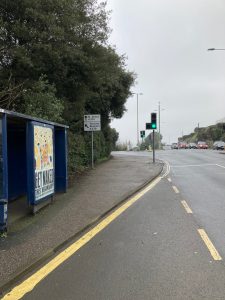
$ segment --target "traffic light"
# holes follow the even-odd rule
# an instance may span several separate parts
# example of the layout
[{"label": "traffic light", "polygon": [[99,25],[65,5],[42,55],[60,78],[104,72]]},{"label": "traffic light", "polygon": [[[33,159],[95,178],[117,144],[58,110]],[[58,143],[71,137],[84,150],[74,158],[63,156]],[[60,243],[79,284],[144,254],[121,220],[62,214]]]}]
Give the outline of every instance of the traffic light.
[{"label": "traffic light", "polygon": [[157,129],[157,114],[155,113],[151,113],[151,129]]},{"label": "traffic light", "polygon": [[151,128],[151,123],[146,123],[146,130],[150,130]]},{"label": "traffic light", "polygon": [[142,139],[143,138],[145,137],[145,131],[140,131],[140,135]]}]

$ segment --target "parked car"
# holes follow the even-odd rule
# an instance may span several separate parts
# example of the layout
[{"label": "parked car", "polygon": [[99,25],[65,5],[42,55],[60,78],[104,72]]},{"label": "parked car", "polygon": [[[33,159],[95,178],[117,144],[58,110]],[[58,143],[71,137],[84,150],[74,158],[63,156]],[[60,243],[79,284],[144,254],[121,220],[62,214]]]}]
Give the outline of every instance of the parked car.
[{"label": "parked car", "polygon": [[225,143],[222,141],[215,141],[213,145],[213,150],[224,150],[225,146]]},{"label": "parked car", "polygon": [[213,144],[213,149],[216,150],[224,150],[225,148],[225,143],[222,141],[218,141]]},{"label": "parked car", "polygon": [[172,149],[178,149],[178,144],[176,143],[172,143],[171,148]]},{"label": "parked car", "polygon": [[197,144],[195,143],[189,143],[188,146],[189,149],[197,149]]},{"label": "parked car", "polygon": [[208,149],[208,146],[206,142],[200,141],[199,141],[197,145],[197,148],[200,149]]},{"label": "parked car", "polygon": [[181,149],[187,149],[187,143],[185,142],[179,142],[178,144],[178,148]]},{"label": "parked car", "polygon": [[217,149],[216,148],[217,143],[222,142],[220,141],[215,141],[213,144],[213,150]]}]

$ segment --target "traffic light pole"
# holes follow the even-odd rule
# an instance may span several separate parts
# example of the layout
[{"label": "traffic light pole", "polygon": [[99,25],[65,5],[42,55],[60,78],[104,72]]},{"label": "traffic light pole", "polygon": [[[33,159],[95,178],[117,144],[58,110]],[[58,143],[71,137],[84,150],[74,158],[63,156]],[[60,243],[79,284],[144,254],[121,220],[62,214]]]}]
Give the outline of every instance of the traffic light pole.
[{"label": "traffic light pole", "polygon": [[153,128],[153,163],[155,163],[155,132]]},{"label": "traffic light pole", "polygon": [[157,114],[155,113],[151,113],[151,123],[146,123],[146,127],[147,131],[149,129],[151,130],[152,128],[153,132],[152,144],[153,152],[153,163],[155,163],[155,129],[157,129]]}]

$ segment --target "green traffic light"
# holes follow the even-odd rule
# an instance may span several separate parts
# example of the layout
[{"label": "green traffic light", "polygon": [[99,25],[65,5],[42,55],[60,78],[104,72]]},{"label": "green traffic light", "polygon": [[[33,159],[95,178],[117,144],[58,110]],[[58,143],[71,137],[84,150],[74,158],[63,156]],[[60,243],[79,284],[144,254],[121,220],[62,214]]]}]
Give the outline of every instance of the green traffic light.
[{"label": "green traffic light", "polygon": [[152,123],[152,129],[156,129],[156,124],[154,123]]}]

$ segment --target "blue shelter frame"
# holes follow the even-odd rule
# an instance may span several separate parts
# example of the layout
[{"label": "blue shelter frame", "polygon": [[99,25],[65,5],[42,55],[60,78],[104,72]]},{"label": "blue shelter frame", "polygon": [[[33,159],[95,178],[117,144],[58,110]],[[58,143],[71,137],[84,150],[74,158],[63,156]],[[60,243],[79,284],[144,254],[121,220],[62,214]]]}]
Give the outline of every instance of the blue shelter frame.
[{"label": "blue shelter frame", "polygon": [[68,126],[6,110],[0,109],[0,232],[7,231],[8,209],[8,203],[23,195],[27,196],[28,205],[33,213],[37,211],[41,206],[51,199],[56,192],[66,192],[67,188],[67,132]]}]

